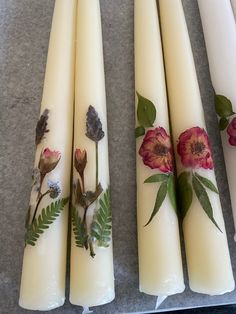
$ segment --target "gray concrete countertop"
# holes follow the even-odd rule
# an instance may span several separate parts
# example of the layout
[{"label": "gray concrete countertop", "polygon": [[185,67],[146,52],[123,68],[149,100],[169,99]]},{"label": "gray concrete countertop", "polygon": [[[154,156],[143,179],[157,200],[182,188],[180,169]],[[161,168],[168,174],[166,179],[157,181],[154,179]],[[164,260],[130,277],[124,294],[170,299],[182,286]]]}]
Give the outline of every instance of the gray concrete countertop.
[{"label": "gray concrete countertop", "polygon": [[[34,156],[34,132],[40,105],[48,43],[54,0],[0,0],[0,142],[0,258],[0,314],[19,314],[28,312],[18,307],[19,290],[24,242],[24,220],[29,200],[31,185],[31,174]],[[112,192],[114,256],[116,285],[116,298],[113,303],[94,309],[94,313],[122,313],[154,310],[156,298],[139,293],[138,288],[138,270],[136,228],[135,155],[134,120],[134,87],[133,0],[101,0],[107,97],[110,159],[110,168]],[[234,272],[236,275],[236,254],[233,239],[234,231],[225,169],[216,116],[214,112],[213,95],[199,14],[196,0],[183,0],[184,7],[192,43],[209,136],[212,144],[217,178],[228,234]],[[236,291],[216,298],[193,293],[188,289],[187,276],[185,271],[186,291],[182,294],[171,297],[163,303],[162,308],[191,307],[236,302]],[[80,312],[80,308],[70,305],[68,299],[68,284],[67,287],[67,300],[64,306],[52,312],[56,314],[71,314]]]}]

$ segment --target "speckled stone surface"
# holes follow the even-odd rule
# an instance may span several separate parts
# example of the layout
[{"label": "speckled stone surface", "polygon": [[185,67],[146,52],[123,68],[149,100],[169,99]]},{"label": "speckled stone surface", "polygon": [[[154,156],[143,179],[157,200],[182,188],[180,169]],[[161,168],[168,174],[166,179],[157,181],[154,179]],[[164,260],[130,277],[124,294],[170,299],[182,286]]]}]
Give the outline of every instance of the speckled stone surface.
[{"label": "speckled stone surface", "polygon": [[[21,314],[30,312],[18,307],[18,300],[23,251],[24,221],[30,194],[32,168],[34,156],[34,131],[39,111],[44,75],[47,50],[54,0],[0,0],[0,168],[0,314]],[[133,0],[101,0],[108,113],[111,185],[112,189],[114,255],[116,286],[116,300],[111,304],[94,309],[94,313],[122,313],[154,310],[156,298],[139,293],[138,288],[138,268],[136,231],[135,152],[134,125],[134,89]],[[213,91],[210,81],[203,35],[196,0],[183,0],[184,7],[190,34],[205,113],[207,127],[212,144],[220,193],[227,229],[234,271],[236,275],[236,247],[233,241],[233,223],[222,151],[213,102]],[[187,276],[185,271],[186,289],[184,293],[167,299],[162,305],[162,309],[193,307],[213,304],[236,303],[236,291],[216,298],[193,293],[188,289]],[[65,314],[81,313],[81,308],[69,304],[67,284],[67,300],[64,306],[51,312],[57,314]],[[194,313],[236,313],[236,308],[235,309],[195,310]]]}]

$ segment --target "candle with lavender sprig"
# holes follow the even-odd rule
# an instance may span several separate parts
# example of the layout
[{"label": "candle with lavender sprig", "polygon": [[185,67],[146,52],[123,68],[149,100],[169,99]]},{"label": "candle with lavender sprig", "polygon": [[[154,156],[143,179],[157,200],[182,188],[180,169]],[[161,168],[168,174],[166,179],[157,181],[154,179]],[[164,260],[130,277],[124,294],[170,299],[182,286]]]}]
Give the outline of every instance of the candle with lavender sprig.
[{"label": "candle with lavender sprig", "polygon": [[110,302],[114,299],[114,284],[111,221],[111,212],[109,178],[108,146],[105,87],[102,42],[102,35],[99,0],[79,0],[77,18],[77,39],[75,91],[74,138],[73,196],[71,211],[72,223],[71,258],[70,291],[70,302],[84,307],[85,311],[91,306],[101,305]]},{"label": "candle with lavender sprig", "polygon": [[36,150],[32,189],[29,208],[26,220],[25,246],[21,282],[19,305],[24,308],[32,310],[49,310],[63,305],[65,298],[65,287],[66,265],[67,245],[68,203],[70,192],[70,176],[71,168],[73,111],[74,91],[74,62],[76,6],[77,0],[56,0],[55,5],[50,38],[40,117],[36,127]]}]

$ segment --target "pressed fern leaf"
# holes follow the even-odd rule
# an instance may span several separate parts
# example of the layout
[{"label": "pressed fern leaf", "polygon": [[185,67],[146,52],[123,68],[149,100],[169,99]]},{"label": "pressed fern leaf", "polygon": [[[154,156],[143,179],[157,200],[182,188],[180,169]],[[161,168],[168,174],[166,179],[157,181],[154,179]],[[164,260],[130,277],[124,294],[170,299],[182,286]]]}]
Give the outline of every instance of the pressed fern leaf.
[{"label": "pressed fern leaf", "polygon": [[77,247],[83,248],[87,238],[84,225],[83,226],[82,220],[78,213],[78,212],[74,206],[72,206],[71,209],[71,216],[73,232],[75,237],[75,242]]},{"label": "pressed fern leaf", "polygon": [[97,241],[97,245],[103,247],[108,247],[110,243],[111,239],[111,233],[112,225],[111,227],[112,217],[111,213],[110,196],[110,191],[109,187],[108,187],[99,200],[99,205],[100,205],[94,216],[93,221],[91,227],[91,236],[95,238]]},{"label": "pressed fern leaf", "polygon": [[25,244],[35,246],[36,243],[41,234],[44,233],[45,229],[48,229],[50,224],[52,224],[60,214],[62,210],[63,210],[69,199],[70,198],[63,198],[53,202],[45,208],[43,208],[40,214],[27,229],[25,236]]}]

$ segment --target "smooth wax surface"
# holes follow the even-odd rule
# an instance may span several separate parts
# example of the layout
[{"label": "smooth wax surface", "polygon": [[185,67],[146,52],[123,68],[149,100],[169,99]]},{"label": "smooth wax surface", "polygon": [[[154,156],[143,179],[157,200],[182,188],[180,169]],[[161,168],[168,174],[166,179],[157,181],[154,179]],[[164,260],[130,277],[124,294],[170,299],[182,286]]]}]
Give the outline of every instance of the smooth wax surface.
[{"label": "smooth wax surface", "polygon": [[[198,126],[205,129],[205,124],[201,100],[193,58],[189,37],[181,1],[161,0],[159,2],[160,8],[161,26],[164,50],[164,56],[166,71],[171,123],[175,147],[180,134],[187,129],[193,127]],[[208,194],[213,210],[213,215],[221,229],[222,233],[215,227],[204,212],[194,193],[191,206],[183,222],[183,227],[190,289],[196,292],[212,295],[222,294],[234,290],[234,282],[225,228],[219,196],[209,190]],[[198,173],[206,177],[216,184],[214,170],[209,170],[199,169]],[[185,169],[181,164],[177,151],[176,152],[178,174]]]},{"label": "smooth wax surface", "polygon": [[[45,133],[45,137],[37,147],[35,162],[35,167],[37,168],[40,154],[43,149],[48,147],[61,153],[61,158],[56,168],[46,176],[41,190],[47,190],[47,179],[58,182],[61,189],[60,198],[70,196],[70,176],[71,166],[73,110],[74,92],[74,66],[75,20],[76,0],[56,0],[55,5],[48,54],[41,108],[41,114],[45,108],[49,109],[48,127],[49,132]],[[63,305],[65,300],[65,288],[67,241],[68,217],[68,208],[65,208],[50,227],[41,234],[34,247],[29,245],[25,247],[22,272],[19,305],[24,308],[34,310],[49,310]],[[38,212],[44,207],[50,204],[53,200],[47,195],[40,204]],[[35,199],[35,193],[32,191],[31,200]]]},{"label": "smooth wax surface", "polygon": [[[206,46],[212,83],[216,94],[225,95],[232,103],[233,112],[236,112],[236,62],[236,25],[232,10],[230,0],[203,1],[199,0],[198,2],[202,23]],[[231,146],[229,142],[229,137],[226,130],[221,132],[221,134],[226,168],[232,205],[235,226],[236,224],[236,195],[235,191],[236,183],[236,176],[235,172],[236,162],[236,150],[235,146]],[[221,49],[217,49],[220,45]]]},{"label": "smooth wax surface", "polygon": [[[98,0],[79,0],[77,14],[76,77],[75,90],[76,88],[75,105],[74,128],[74,150],[77,148],[87,151],[87,165],[84,174],[86,190],[94,190],[96,180],[95,175],[96,171],[95,152],[95,143],[86,136],[86,115],[89,105],[92,105],[96,110],[101,121],[105,136],[102,140],[98,142],[98,178],[104,190],[108,187],[109,183],[108,147],[107,136],[106,105],[105,85],[102,42],[102,36],[100,10],[100,5]],[[93,259],[89,254],[89,251],[75,246],[74,236],[72,231],[71,258],[70,289],[70,303],[86,307],[101,305],[112,301],[115,297],[114,290],[113,258],[112,249],[112,242],[108,248],[94,246],[96,255]],[[91,222],[96,204],[96,202],[90,206],[87,216]],[[78,175],[74,168],[74,181]]]},{"label": "smooth wax surface", "polygon": [[[157,296],[166,296],[181,292],[184,290],[182,266],[179,237],[178,218],[167,196],[158,213],[153,220],[148,226],[144,227],[150,216],[154,206],[159,183],[148,184],[144,184],[145,179],[156,173],[160,173],[160,170],[153,170],[143,164],[143,162],[138,152],[143,139],[143,137],[139,137],[136,142],[137,154],[136,166],[137,178],[137,201],[138,235],[139,265],[139,287],[141,292]],[[136,0],[134,13],[135,17],[135,87],[136,91],[153,102],[156,106],[157,116],[154,127],[164,127],[169,135],[169,124],[164,69],[157,6],[155,0]],[[137,105],[136,107],[136,117],[137,115]]]}]

